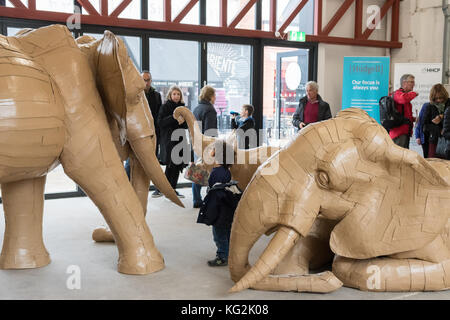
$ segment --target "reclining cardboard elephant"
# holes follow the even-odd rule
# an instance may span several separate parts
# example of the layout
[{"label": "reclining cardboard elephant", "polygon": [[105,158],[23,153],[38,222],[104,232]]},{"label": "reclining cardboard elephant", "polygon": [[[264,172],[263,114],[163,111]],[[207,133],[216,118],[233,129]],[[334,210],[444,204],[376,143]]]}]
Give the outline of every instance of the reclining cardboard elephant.
[{"label": "reclining cardboard elephant", "polygon": [[[343,285],[363,290],[380,291],[432,291],[450,289],[450,161],[434,159],[426,160],[415,152],[396,146],[384,129],[360,109],[351,108],[340,112],[337,118],[311,125],[301,131],[289,144],[259,167],[243,194],[235,214],[231,234],[229,264],[231,279],[237,283],[229,292],[236,292],[247,288],[280,291],[332,292]],[[330,249],[335,256],[332,270],[317,274],[308,274],[308,263],[317,256],[327,255]],[[261,235],[276,232],[254,266],[250,266],[248,259],[249,252]],[[271,166],[277,167],[278,171],[263,170]],[[328,258],[320,258],[322,265]],[[307,247],[317,250],[312,253]],[[322,227],[316,224],[322,220]]]},{"label": "reclining cardboard elephant", "polygon": [[42,239],[42,221],[45,179],[47,173],[59,164],[63,166],[65,173],[79,185],[98,207],[112,231],[119,251],[118,271],[130,274],[144,274],[161,270],[164,266],[163,258],[157,249],[145,220],[143,206],[128,180],[114,142],[119,141],[138,162],[146,176],[154,181],[155,185],[173,201],[182,206],[161,169],[155,155],[155,138],[153,120],[143,91],[145,86],[143,81],[128,55],[122,41],[106,30],[103,38],[81,50],[66,27],[58,24],[34,30],[23,30],[13,37],[0,36],[0,105],[0,138],[2,145],[0,152],[0,179],[6,224],[2,252],[0,256],[0,269],[36,268],[48,264],[50,259]]}]

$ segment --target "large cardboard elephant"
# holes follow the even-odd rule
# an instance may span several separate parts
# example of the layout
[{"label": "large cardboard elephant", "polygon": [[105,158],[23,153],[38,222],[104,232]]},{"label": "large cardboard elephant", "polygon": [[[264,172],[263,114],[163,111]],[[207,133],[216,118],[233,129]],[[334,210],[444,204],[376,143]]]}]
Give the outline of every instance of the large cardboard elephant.
[{"label": "large cardboard elephant", "polygon": [[99,208],[110,228],[116,241],[119,253],[118,271],[130,274],[144,274],[158,271],[164,267],[164,260],[155,246],[152,236],[144,218],[143,206],[128,180],[114,142],[120,140],[118,147],[129,146],[128,152],[138,160],[143,171],[168,198],[182,206],[163,173],[155,156],[155,138],[153,121],[143,90],[145,85],[136,68],[129,57],[122,41],[106,30],[102,39],[80,49],[67,28],[59,24],[33,30],[23,30],[13,37],[0,36],[0,179],[6,224],[2,253],[0,257],[0,268],[9,269],[41,267],[49,263],[50,259],[42,239],[42,221],[45,177],[47,173],[59,164],[63,166],[65,173],[79,185]]},{"label": "large cardboard elephant", "polygon": [[[364,290],[379,291],[425,291],[450,289],[450,161],[434,159],[426,160],[415,152],[396,146],[384,129],[360,109],[351,108],[340,112],[336,118],[311,125],[301,131],[288,145],[258,168],[243,195],[236,211],[231,232],[229,263],[231,278],[237,284],[229,291],[234,292],[249,288],[264,290],[289,291],[330,292],[344,285]],[[335,254],[332,271],[309,275],[303,264],[323,254],[318,248],[323,251],[330,250]],[[268,245],[253,267],[248,263],[248,253],[261,235],[276,232]],[[279,168],[272,172],[263,169],[270,166]]]}]

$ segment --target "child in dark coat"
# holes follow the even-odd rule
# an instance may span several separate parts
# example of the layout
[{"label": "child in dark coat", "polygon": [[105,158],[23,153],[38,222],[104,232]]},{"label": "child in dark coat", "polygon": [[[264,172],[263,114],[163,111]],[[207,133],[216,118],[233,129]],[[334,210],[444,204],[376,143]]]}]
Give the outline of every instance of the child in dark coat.
[{"label": "child in dark coat", "polygon": [[213,238],[217,247],[216,258],[207,262],[209,266],[226,266],[228,259],[229,245],[231,229],[234,213],[242,193],[237,186],[237,181],[231,181],[231,173],[229,169],[234,161],[234,148],[223,141],[218,141],[211,152],[211,156],[215,160],[214,167],[208,179],[209,189],[200,210],[197,222],[212,225]]}]

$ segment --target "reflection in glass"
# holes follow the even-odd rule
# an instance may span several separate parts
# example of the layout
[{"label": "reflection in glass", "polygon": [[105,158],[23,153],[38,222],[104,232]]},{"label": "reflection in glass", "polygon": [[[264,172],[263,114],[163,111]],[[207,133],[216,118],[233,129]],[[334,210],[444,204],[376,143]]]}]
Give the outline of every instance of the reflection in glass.
[{"label": "reflection in glass", "polygon": [[[314,1],[308,1],[301,11],[286,29],[285,32],[290,31],[302,31],[308,34],[314,34]],[[290,15],[299,3],[299,1],[287,0],[277,0],[277,30],[281,27],[284,22]],[[270,29],[269,23],[270,19],[270,0],[262,0],[262,30],[269,31]]]},{"label": "reflection in glass", "polygon": [[[242,105],[251,103],[251,88],[250,90],[251,80],[251,46],[225,43],[208,43],[207,54],[207,72],[208,84],[216,88],[216,101],[215,106],[218,116],[218,128],[220,134],[224,134],[230,130],[231,126],[230,111],[235,111],[240,113]],[[261,110],[259,106],[254,106],[257,113]]]},{"label": "reflection in glass", "polygon": [[13,36],[19,31],[23,29],[23,28],[7,27],[7,36]]},{"label": "reflection in glass", "polygon": [[199,43],[195,41],[173,40],[152,38],[149,40],[150,62],[150,71],[153,79],[152,86],[161,93],[163,101],[165,101],[165,97],[169,89],[173,85],[177,85],[182,89],[185,103],[188,108],[193,108],[198,104],[199,68],[198,59],[199,61]]},{"label": "reflection in glass", "polygon": [[[130,2],[126,8],[120,13],[118,17],[120,18],[137,19],[141,19],[141,1],[137,1],[135,0]],[[123,1],[124,0],[122,0],[109,0],[108,3],[108,11],[110,15]]]},{"label": "reflection in glass", "polygon": [[36,8],[37,10],[50,11],[58,12],[73,13],[74,11],[74,1],[72,0],[36,0]]}]

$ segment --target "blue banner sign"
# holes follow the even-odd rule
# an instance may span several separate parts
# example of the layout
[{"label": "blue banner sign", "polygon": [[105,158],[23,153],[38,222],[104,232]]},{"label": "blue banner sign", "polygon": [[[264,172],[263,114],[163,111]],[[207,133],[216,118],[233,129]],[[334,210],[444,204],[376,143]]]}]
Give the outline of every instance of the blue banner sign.
[{"label": "blue banner sign", "polygon": [[360,108],[364,110],[380,124],[379,99],[383,96],[389,95],[389,79],[390,57],[344,57],[342,109],[353,107]]}]

